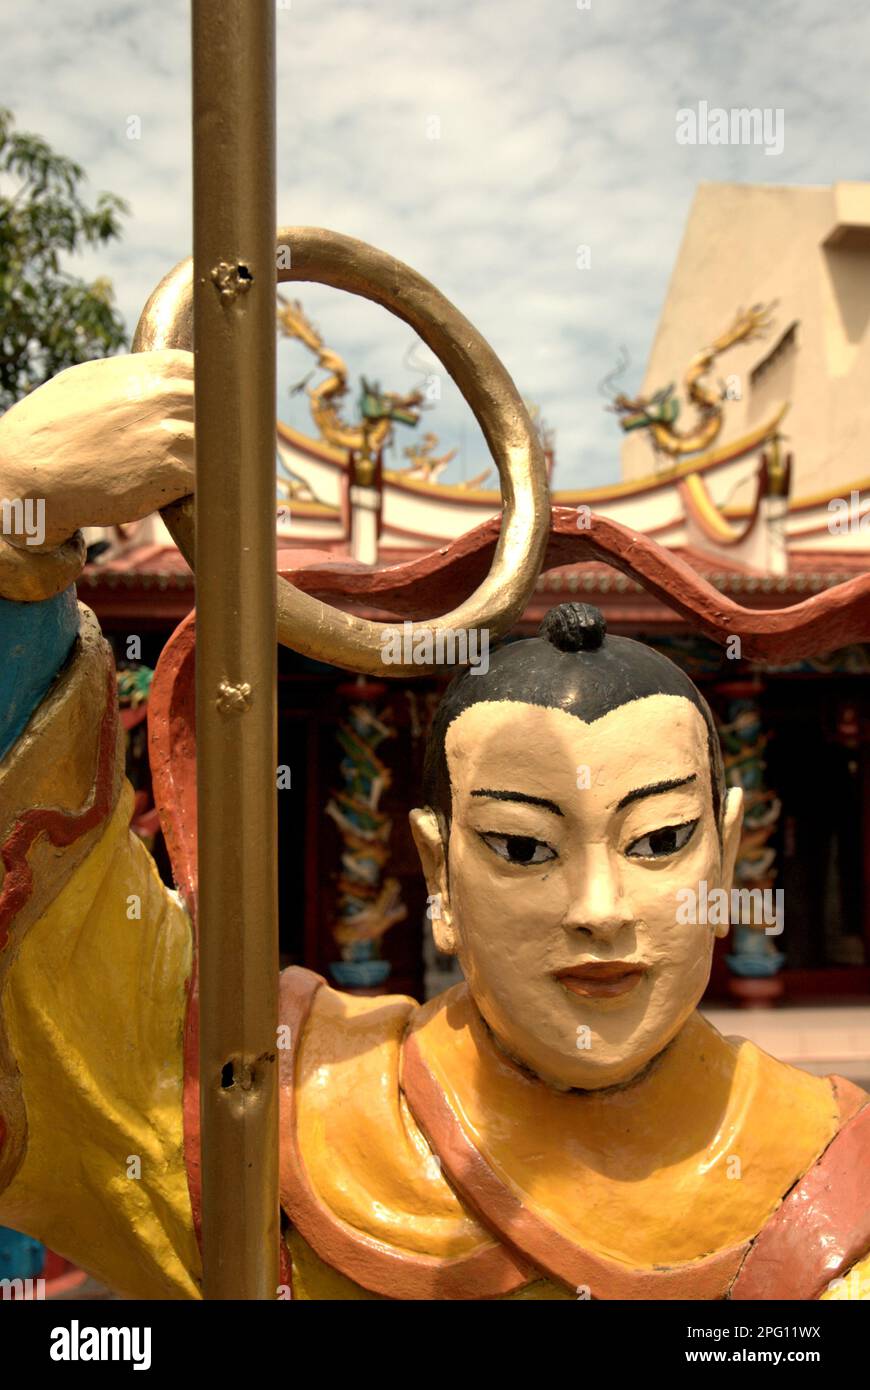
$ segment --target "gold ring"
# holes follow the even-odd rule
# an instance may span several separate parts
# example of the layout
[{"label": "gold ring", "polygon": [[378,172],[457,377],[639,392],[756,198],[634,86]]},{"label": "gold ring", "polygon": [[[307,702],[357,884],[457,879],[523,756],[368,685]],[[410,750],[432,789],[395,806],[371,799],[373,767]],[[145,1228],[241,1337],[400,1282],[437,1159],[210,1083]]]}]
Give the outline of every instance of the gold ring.
[{"label": "gold ring", "polygon": [[[472,409],[486,439],[500,477],[503,512],[501,530],[489,574],[470,597],[449,613],[411,627],[409,652],[422,650],[415,637],[426,633],[437,644],[437,635],[485,628],[493,640],[504,635],[520,617],[533,590],[548,539],[550,509],[543,449],[517,389],[497,356],[471,323],[430,283],[411,268],[366,243],[326,229],[288,226],[277,231],[277,281],[307,281],[331,286],[373,300],[410,325],[438,357]],[[358,672],[393,677],[420,675],[439,669],[439,663],[384,662],[384,634],[395,625],[372,622],[343,612],[299,590],[279,576],[277,599],[277,640],[304,655]],[[149,298],[134,335],[133,351],[193,348],[192,261],[189,257],[166,275]],[[180,549],[193,569],[193,500],[190,495],[163,509],[161,514]]]}]

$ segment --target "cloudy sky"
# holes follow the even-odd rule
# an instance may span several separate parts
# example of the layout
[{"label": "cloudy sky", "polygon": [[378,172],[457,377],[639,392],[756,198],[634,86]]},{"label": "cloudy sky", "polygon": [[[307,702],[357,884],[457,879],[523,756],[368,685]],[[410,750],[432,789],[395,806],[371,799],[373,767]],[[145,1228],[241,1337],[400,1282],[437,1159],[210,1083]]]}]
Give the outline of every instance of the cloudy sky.
[{"label": "cloudy sky", "polygon": [[[278,0],[278,221],[328,226],[379,245],[421,270],[467,314],[494,346],[527,399],[537,404],[557,437],[557,487],[593,485],[618,477],[620,431],[597,389],[624,344],[632,361],[623,385],[638,387],[694,188],[701,180],[820,184],[868,177],[870,10],[862,0],[843,0],[835,7],[798,0],[490,0]],[[105,188],[126,197],[131,207],[123,242],[82,263],[82,274],[108,273],[131,330],[152,286],[190,248],[189,11],[185,0],[42,0],[3,0],[0,93],[23,129],[35,130],[86,167],[94,193]],[[361,372],[396,390],[411,389],[419,376],[404,363],[413,335],[381,310],[324,288],[300,286],[297,292],[328,343]],[[677,110],[712,106],[783,109],[784,149],[776,156],[757,146],[682,145],[675,138]],[[448,386],[425,424],[461,453],[450,476],[469,476],[487,463],[485,446],[460,396]],[[304,426],[306,406],[287,391],[311,366],[304,348],[281,348],[279,411]],[[129,140],[130,116],[141,118],[141,139]]]}]

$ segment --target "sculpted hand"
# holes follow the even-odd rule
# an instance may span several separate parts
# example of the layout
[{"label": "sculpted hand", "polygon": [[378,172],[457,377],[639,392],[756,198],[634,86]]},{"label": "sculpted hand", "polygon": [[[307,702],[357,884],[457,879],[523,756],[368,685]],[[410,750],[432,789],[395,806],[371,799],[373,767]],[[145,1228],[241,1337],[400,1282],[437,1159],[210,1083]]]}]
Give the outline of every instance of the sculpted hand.
[{"label": "sculpted hand", "polygon": [[[6,541],[33,554],[56,549],[83,526],[119,524],[139,519],[194,490],[193,354],[178,350],[163,350],[99,359],[67,369],[17,403],[0,418],[0,499],[31,499],[44,502],[44,533],[36,545],[22,530],[3,531]],[[4,509],[3,525],[10,524]]]}]

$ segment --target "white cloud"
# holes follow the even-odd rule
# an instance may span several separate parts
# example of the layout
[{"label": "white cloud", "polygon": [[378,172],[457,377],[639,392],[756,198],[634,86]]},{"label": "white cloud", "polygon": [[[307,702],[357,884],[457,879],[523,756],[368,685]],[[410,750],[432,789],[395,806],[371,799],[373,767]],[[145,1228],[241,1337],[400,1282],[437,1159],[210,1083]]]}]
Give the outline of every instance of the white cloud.
[{"label": "white cloud", "polygon": [[[626,343],[634,363],[624,386],[637,386],[695,185],[702,179],[821,183],[866,175],[862,136],[870,123],[864,63],[870,37],[870,12],[854,0],[831,10],[805,0],[768,0],[760,7],[672,0],[593,0],[589,11],[565,0],[294,0],[277,11],[279,91],[279,216],[282,221],[326,225],[373,242],[411,263],[449,295],[491,341],[525,395],[538,403],[557,434],[558,484],[576,487],[617,477],[620,433],[596,389]],[[83,261],[87,273],[108,272],[130,325],[163,271],[190,250],[190,211],[188,6],[180,0],[152,0],[148,5],[89,0],[63,7],[5,0],[0,90],[20,121],[84,164],[94,188],[120,192],[133,207],[123,242]],[[380,310],[318,287],[297,289],[330,345],[347,357],[353,369],[402,390],[414,379],[402,364],[410,333]],[[674,137],[676,109],[702,100],[725,106],[783,107],[786,149],[775,159],[754,148],[677,146]],[[455,476],[477,472],[485,460],[482,440],[456,392],[448,390],[426,424],[464,451]],[[282,413],[303,424],[303,402],[287,403],[286,386],[309,366],[302,350],[288,347],[281,351]],[[129,115],[142,117],[142,140],[125,138]],[[591,246],[591,269],[576,269],[576,246]],[[430,116],[441,118],[441,139],[425,136]]]}]

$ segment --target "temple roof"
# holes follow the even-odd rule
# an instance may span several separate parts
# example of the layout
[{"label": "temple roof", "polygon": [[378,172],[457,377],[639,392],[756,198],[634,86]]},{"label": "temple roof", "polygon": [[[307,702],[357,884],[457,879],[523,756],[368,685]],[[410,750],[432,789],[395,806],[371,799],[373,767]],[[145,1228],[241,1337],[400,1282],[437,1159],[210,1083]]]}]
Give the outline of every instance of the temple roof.
[{"label": "temple roof", "polygon": [[[152,620],[178,621],[194,604],[194,575],[179,551],[172,545],[146,544],[107,555],[88,565],[78,583],[82,599],[98,605],[101,615],[141,617],[145,611]],[[723,594],[736,597],[747,607],[785,606],[867,572],[866,554],[847,552],[792,552],[789,573],[785,576],[760,575],[728,557],[685,546],[672,551]],[[559,597],[595,595],[611,622],[621,625],[649,625],[686,630],[684,620],[645,592],[641,585],[603,562],[591,561],[560,566],[540,575],[523,624],[533,623]],[[295,569],[302,558],[313,558],[311,549],[287,549],[278,552],[280,569]],[[360,569],[349,557],[323,553],[320,558],[333,565],[346,564],[349,572]],[[410,559],[408,550],[384,554],[380,568]]]}]

